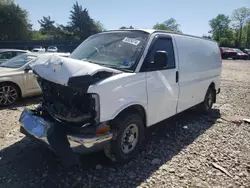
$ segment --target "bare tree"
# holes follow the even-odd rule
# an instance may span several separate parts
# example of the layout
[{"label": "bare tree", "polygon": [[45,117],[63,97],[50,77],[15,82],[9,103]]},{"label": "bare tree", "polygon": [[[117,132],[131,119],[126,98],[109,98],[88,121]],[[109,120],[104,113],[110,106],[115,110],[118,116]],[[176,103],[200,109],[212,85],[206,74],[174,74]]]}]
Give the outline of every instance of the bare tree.
[{"label": "bare tree", "polygon": [[234,26],[239,29],[239,36],[238,47],[240,47],[241,43],[242,34],[242,30],[243,26],[246,21],[250,16],[250,9],[245,7],[240,7],[242,8],[235,9],[232,14],[232,20],[236,22],[235,23]]}]

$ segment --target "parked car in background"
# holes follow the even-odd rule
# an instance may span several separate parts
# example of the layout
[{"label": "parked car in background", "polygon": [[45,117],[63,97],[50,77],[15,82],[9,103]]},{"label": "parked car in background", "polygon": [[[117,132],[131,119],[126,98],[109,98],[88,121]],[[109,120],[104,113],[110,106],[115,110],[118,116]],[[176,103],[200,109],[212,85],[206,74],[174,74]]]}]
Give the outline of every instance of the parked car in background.
[{"label": "parked car in background", "polygon": [[0,106],[6,106],[10,105],[14,103],[20,98],[22,98],[36,95],[41,94],[41,90],[29,65],[30,65],[31,62],[39,57],[40,58],[50,55],[56,54],[60,56],[67,57],[69,56],[69,53],[37,53],[39,52],[34,53],[30,52],[32,53],[27,53],[19,55],[11,59],[4,62],[0,65]]},{"label": "parked car in background", "polygon": [[249,57],[247,53],[245,53],[239,49],[235,48],[233,49],[236,53],[236,59],[240,59],[247,60]]},{"label": "parked car in background", "polygon": [[50,46],[47,48],[47,52],[58,52],[58,48],[55,46]]},{"label": "parked car in background", "polygon": [[247,54],[248,54],[248,59],[250,59],[250,49],[244,49],[243,52]]},{"label": "parked car in background", "polygon": [[7,60],[12,58],[16,56],[24,53],[28,53],[30,51],[26,50],[12,49],[0,49],[0,64],[6,61]]},{"label": "parked car in background", "polygon": [[42,48],[42,46],[35,46],[32,50],[32,52],[45,52],[45,48]]},{"label": "parked car in background", "polygon": [[230,58],[235,59],[237,54],[234,50],[228,47],[220,47],[221,53],[221,55],[222,59],[226,59]]},{"label": "parked car in background", "polygon": [[75,49],[69,58],[54,58],[47,62],[35,63],[32,67],[37,76],[38,82],[44,94],[42,103],[34,110],[25,109],[20,116],[20,131],[27,135],[45,142],[60,156],[63,162],[74,163],[76,158],[73,152],[81,148],[93,150],[98,149],[104,149],[105,153],[112,161],[123,162],[130,160],[138,153],[143,144],[145,129],[158,123],[193,106],[198,106],[201,111],[209,111],[216,101],[216,97],[220,90],[222,60],[217,42],[202,38],[162,31],[148,30],[120,30],[101,33],[91,36]]}]

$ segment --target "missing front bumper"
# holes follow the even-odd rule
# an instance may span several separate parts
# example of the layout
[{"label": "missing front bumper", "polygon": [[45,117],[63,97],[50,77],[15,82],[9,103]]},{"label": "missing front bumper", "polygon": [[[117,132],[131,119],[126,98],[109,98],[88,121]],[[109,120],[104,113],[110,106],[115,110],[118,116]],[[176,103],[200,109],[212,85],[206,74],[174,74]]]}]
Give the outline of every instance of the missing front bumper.
[{"label": "missing front bumper", "polygon": [[[59,148],[65,149],[62,147],[70,147],[74,152],[81,153],[89,152],[103,149],[106,144],[112,139],[113,135],[110,131],[103,134],[97,135],[86,135],[78,134],[80,135],[66,133],[60,125],[55,125],[54,123],[47,120],[40,116],[35,114],[32,110],[25,109],[22,113],[19,120],[20,124],[20,132],[28,136],[30,136],[44,142],[53,148]],[[67,142],[65,145],[61,143]]]}]

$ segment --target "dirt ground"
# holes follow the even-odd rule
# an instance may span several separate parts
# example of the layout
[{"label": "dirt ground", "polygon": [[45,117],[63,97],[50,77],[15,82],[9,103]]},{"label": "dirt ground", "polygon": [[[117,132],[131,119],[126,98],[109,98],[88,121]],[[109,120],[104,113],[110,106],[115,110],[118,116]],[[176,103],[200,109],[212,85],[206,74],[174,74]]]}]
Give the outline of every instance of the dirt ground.
[{"label": "dirt ground", "polygon": [[27,138],[19,132],[18,119],[22,110],[26,107],[32,106],[38,103],[40,99],[38,98],[27,99],[22,101],[14,107],[6,109],[0,109],[0,188],[25,188],[42,187],[46,188],[69,187],[73,188],[94,187],[122,188],[123,187],[175,187],[179,188],[184,187],[215,188],[250,188],[250,124],[244,123],[235,123],[234,120],[238,120],[244,118],[250,118],[250,61],[240,61],[224,60],[223,65],[221,91],[213,110],[208,115],[200,114],[191,110],[185,112],[147,130],[147,140],[140,154],[133,160],[127,164],[123,165],[113,164],[106,158],[102,152],[81,156],[82,161],[86,162],[84,169],[75,171],[67,171],[63,170],[56,156],[48,149],[41,144]]}]

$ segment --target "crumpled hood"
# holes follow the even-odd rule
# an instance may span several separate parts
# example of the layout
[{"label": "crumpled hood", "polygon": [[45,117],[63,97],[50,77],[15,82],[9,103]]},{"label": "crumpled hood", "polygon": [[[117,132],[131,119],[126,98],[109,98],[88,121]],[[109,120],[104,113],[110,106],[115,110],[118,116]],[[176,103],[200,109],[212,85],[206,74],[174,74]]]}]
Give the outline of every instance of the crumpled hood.
[{"label": "crumpled hood", "polygon": [[52,82],[67,86],[68,84],[69,78],[74,77],[86,75],[91,75],[91,76],[98,72],[106,71],[107,72],[117,73],[121,73],[121,71],[101,66],[96,64],[90,63],[84,61],[63,57],[56,55],[48,55],[46,56],[42,56],[38,58],[35,62],[30,65],[35,72],[41,77]]}]

